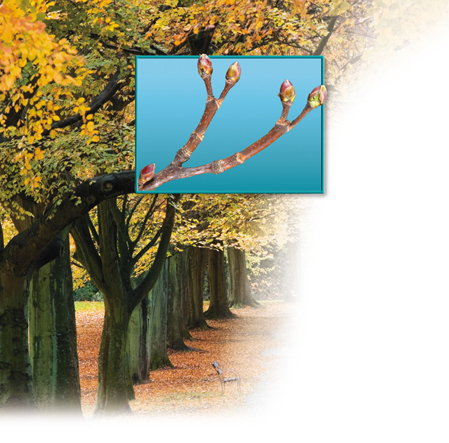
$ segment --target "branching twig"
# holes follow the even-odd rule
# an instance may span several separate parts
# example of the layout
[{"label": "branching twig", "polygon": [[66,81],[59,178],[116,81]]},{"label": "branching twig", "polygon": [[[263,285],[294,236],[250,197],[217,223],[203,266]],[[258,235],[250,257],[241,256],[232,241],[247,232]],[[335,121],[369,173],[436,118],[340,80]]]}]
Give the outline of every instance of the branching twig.
[{"label": "branching twig", "polygon": [[211,85],[212,64],[206,55],[202,55],[199,60],[198,65],[199,72],[205,83],[207,91],[207,97],[206,108],[198,126],[193,132],[188,141],[176,154],[174,159],[166,168],[155,174],[155,164],[150,164],[141,170],[138,182],[138,190],[151,191],[168,182],[179,179],[210,173],[218,174],[241,164],[270,145],[280,137],[292,129],[313,109],[323,104],[326,96],[326,90],[323,85],[316,88],[309,94],[307,103],[300,115],[291,122],[287,120],[288,114],[295,97],[295,92],[292,84],[287,80],[281,85],[280,96],[283,108],[281,116],[272,129],[264,136],[242,151],[223,159],[214,161],[208,164],[196,167],[184,168],[183,164],[187,161],[202,140],[207,129],[216,112],[220,107],[226,95],[240,78],[241,70],[237,62],[228,69],[226,76],[226,85],[218,100],[214,98]]}]

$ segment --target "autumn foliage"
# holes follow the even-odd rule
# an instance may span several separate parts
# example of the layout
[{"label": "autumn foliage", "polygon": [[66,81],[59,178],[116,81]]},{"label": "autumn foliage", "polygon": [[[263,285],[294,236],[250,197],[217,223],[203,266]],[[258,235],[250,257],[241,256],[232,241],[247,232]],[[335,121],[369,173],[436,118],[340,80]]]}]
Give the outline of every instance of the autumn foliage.
[{"label": "autumn foliage", "polygon": [[[225,411],[227,407],[234,407],[242,405],[246,397],[254,391],[257,383],[269,376],[267,372],[267,363],[276,361],[274,357],[265,357],[261,354],[264,350],[277,348],[280,344],[275,338],[274,333],[288,315],[291,305],[282,303],[268,303],[259,309],[247,308],[234,311],[239,318],[229,320],[209,321],[210,326],[214,328],[203,331],[198,330],[190,331],[195,340],[186,342],[193,350],[188,352],[169,351],[170,361],[174,364],[173,368],[164,368],[151,372],[149,383],[135,386],[136,399],[130,403],[132,410],[140,413],[149,412],[168,413],[175,412],[204,413],[204,411]],[[83,412],[88,415],[92,412],[95,404],[97,383],[97,364],[103,318],[102,303],[82,303],[77,310],[78,350],[80,362],[80,374]],[[223,366],[234,369],[241,377],[240,389],[234,384],[226,386],[224,395],[221,394],[221,387],[216,373],[211,364],[215,360],[220,362]]]}]

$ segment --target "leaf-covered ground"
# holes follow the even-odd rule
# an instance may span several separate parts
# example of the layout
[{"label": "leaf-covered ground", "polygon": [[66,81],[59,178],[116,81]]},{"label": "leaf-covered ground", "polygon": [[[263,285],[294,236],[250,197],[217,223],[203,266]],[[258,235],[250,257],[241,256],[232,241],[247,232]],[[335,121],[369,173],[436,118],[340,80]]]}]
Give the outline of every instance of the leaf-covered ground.
[{"label": "leaf-covered ground", "polygon": [[[249,394],[253,392],[258,382],[262,381],[266,375],[271,363],[275,364],[274,357],[262,356],[262,351],[279,346],[273,335],[287,315],[289,304],[280,302],[267,302],[260,309],[246,308],[232,311],[239,317],[235,319],[207,322],[213,328],[205,331],[195,330],[190,331],[195,340],[186,342],[187,345],[198,349],[198,351],[185,352],[169,351],[169,356],[174,368],[163,368],[151,373],[151,381],[147,384],[135,386],[136,399],[130,402],[132,410],[137,413],[168,414],[173,412],[191,414],[209,412],[222,412],[242,405]],[[104,311],[103,304],[98,302],[77,302],[78,354],[79,352],[83,411],[86,416],[91,415],[95,404],[97,383],[97,365]],[[235,382],[227,384],[224,395],[214,369],[210,364],[217,360],[222,366],[236,370],[241,378],[240,388]]]}]

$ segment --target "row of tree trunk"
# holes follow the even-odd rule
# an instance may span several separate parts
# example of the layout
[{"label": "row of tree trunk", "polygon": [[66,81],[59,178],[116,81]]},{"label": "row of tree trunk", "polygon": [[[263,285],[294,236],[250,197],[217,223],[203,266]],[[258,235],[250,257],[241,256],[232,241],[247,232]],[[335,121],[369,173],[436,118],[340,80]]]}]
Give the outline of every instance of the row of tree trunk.
[{"label": "row of tree trunk", "polygon": [[[256,306],[256,302],[251,298],[249,281],[246,272],[245,251],[233,248],[227,249],[230,280],[228,297],[225,269],[225,254],[223,250],[190,247],[167,258],[164,262],[158,280],[148,295],[131,313],[116,300],[105,308],[109,313],[105,318],[100,355],[104,355],[99,360],[99,380],[96,411],[100,413],[122,411],[129,409],[128,400],[134,398],[133,384],[146,383],[150,378],[150,370],[171,365],[166,349],[189,350],[184,340],[192,340],[189,329],[197,328],[204,329],[209,328],[205,319],[230,318],[234,316],[228,307]],[[66,244],[63,256],[46,265],[35,272],[30,286],[29,311],[30,355],[30,372],[26,377],[32,378],[35,402],[40,410],[71,410],[81,414],[80,390],[75,321],[68,235],[67,231],[63,233]],[[208,310],[203,314],[203,294],[206,275],[208,275],[210,294],[210,305]],[[115,343],[114,359],[104,357],[111,346],[111,342]],[[122,377],[116,377],[121,370],[126,372]],[[114,360],[117,367],[110,367]]]}]

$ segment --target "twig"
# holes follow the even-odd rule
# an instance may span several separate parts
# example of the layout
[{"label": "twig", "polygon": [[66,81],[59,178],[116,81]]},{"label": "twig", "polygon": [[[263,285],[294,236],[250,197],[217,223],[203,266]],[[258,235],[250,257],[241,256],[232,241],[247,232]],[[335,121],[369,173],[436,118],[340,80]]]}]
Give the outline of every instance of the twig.
[{"label": "twig", "polygon": [[208,164],[196,167],[184,168],[182,164],[187,161],[202,140],[209,124],[229,91],[240,78],[241,70],[237,62],[230,66],[226,75],[226,85],[218,100],[214,98],[211,86],[210,78],[212,73],[212,64],[207,56],[202,55],[198,63],[199,71],[206,84],[207,96],[206,108],[200,123],[190,137],[188,141],[176,154],[174,159],[166,168],[155,174],[155,164],[149,165],[142,169],[138,182],[138,189],[144,191],[151,191],[168,182],[175,180],[209,173],[218,174],[241,164],[267,147],[283,135],[292,129],[313,109],[323,104],[327,94],[326,89],[323,85],[316,88],[309,94],[307,103],[300,115],[291,122],[287,120],[288,114],[295,97],[294,86],[286,79],[281,86],[279,94],[283,107],[281,116],[272,129],[264,136],[240,152],[221,160],[216,160]]}]

